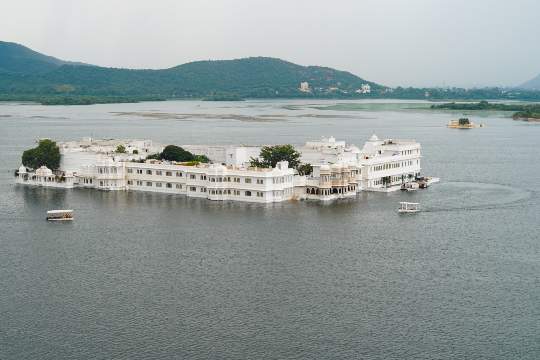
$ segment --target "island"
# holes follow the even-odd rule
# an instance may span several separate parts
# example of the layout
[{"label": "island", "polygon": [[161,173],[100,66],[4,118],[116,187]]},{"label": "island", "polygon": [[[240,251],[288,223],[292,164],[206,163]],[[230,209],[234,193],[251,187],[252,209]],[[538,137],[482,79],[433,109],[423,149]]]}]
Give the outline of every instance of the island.
[{"label": "island", "polygon": [[413,191],[437,182],[438,178],[421,176],[421,144],[411,139],[380,139],[374,134],[360,147],[329,137],[308,141],[303,145],[296,147],[292,144],[256,145],[162,145],[147,139],[102,139],[84,138],[80,141],[55,142],[49,139],[41,139],[37,146],[23,152],[21,165],[14,173],[17,184],[69,189],[82,188],[110,191],[148,191],[202,198],[215,201],[235,201],[267,203],[297,200],[325,201],[354,198],[362,191],[389,192],[400,190]]},{"label": "island", "polygon": [[455,102],[431,105],[431,109],[455,110],[480,111],[512,111],[515,113],[511,116],[514,120],[535,121],[540,121],[540,104],[536,103],[526,104],[514,104],[494,103],[490,103],[486,101],[481,101],[477,103],[457,103]]},{"label": "island", "polygon": [[472,122],[467,118],[461,118],[457,120],[452,120],[448,123],[447,127],[449,128],[460,129],[469,129],[481,127],[485,127],[484,126],[483,124],[478,125]]},{"label": "island", "polygon": [[540,110],[536,112],[530,111],[521,111],[517,112],[512,116],[514,120],[518,120],[534,122],[540,122]]}]

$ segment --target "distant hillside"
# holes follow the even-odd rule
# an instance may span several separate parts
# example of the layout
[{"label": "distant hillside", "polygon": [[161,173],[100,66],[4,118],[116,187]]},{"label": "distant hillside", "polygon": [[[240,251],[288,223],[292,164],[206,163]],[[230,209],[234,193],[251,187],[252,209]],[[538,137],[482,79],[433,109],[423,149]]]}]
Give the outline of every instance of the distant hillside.
[{"label": "distant hillside", "polygon": [[51,105],[58,104],[73,105],[80,104],[111,103],[190,98],[227,101],[249,98],[324,98],[343,99],[376,98],[441,100],[475,100],[498,99],[540,101],[540,91],[519,89],[489,88],[472,89],[456,88],[389,88],[363,79],[351,73],[321,66],[302,66],[276,58],[264,57],[254,57],[232,60],[198,61],[160,70],[138,70],[102,67],[66,61],[41,54],[19,44],[0,42],[0,101],[34,101]]},{"label": "distant hillside", "polygon": [[44,55],[19,44],[0,41],[0,73],[23,74],[36,74],[49,72],[65,64],[84,65],[84,64],[65,61],[49,56]]},{"label": "distant hillside", "polygon": [[532,79],[520,85],[519,88],[531,90],[540,90],[540,73],[539,75]]},{"label": "distant hillside", "polygon": [[[2,42],[0,46],[0,94],[13,96],[24,95],[50,96],[55,95],[84,96],[157,96],[167,98],[205,97],[220,94],[231,94],[241,97],[261,98],[266,97],[335,97],[356,95],[355,91],[367,84],[371,87],[371,93],[382,92],[386,87],[365,80],[348,72],[317,66],[300,66],[277,58],[257,57],[232,60],[206,61],[193,62],[162,70],[138,70],[109,68],[68,62],[44,55],[17,44]],[[301,82],[308,82],[308,88],[303,91],[298,90]]]}]

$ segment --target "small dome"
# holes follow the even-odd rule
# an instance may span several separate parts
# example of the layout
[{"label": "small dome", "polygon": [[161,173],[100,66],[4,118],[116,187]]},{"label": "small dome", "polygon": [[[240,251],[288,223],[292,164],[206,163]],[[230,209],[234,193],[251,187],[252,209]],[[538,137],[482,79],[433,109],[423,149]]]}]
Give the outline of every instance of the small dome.
[{"label": "small dome", "polygon": [[46,166],[42,166],[36,170],[36,175],[41,176],[50,176],[52,175],[52,171],[48,168]]},{"label": "small dome", "polygon": [[375,135],[377,134],[373,134],[370,138],[369,141],[374,141],[372,142],[376,141],[379,141],[379,138]]},{"label": "small dome", "polygon": [[19,173],[22,174],[27,173],[27,170],[25,166],[23,165],[21,165],[18,170]]}]

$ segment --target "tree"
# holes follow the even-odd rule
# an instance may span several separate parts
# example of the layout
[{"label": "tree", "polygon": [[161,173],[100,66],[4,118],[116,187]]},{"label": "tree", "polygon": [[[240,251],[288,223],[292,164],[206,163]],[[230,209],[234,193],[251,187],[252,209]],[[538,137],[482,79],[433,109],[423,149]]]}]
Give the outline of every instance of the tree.
[{"label": "tree", "polygon": [[121,145],[118,145],[116,149],[116,153],[126,153],[126,149],[124,145],[120,144]]},{"label": "tree", "polygon": [[37,147],[24,151],[22,157],[22,162],[24,166],[34,169],[36,169],[42,166],[45,166],[52,170],[58,169],[60,165],[60,161],[61,157],[59,148],[54,141],[48,139],[40,140]]},{"label": "tree", "polygon": [[178,146],[172,145],[167,145],[161,153],[160,155],[160,159],[164,160],[182,162],[193,161],[195,156],[191,153]]},{"label": "tree", "polygon": [[289,167],[293,168],[297,168],[300,164],[300,157],[301,155],[292,145],[288,144],[286,145],[282,145],[266,146],[262,147],[259,157],[260,159],[251,158],[250,163],[251,166],[258,167],[274,168],[278,162],[283,161],[288,161]]},{"label": "tree", "polygon": [[210,161],[210,159],[205,155],[194,155],[194,161],[202,163],[209,163]]},{"label": "tree", "polygon": [[471,124],[470,123],[470,122],[468,118],[460,118],[459,121],[459,125],[463,126]]},{"label": "tree", "polygon": [[309,175],[313,172],[313,168],[311,164],[303,163],[297,167],[297,168],[299,175]]}]

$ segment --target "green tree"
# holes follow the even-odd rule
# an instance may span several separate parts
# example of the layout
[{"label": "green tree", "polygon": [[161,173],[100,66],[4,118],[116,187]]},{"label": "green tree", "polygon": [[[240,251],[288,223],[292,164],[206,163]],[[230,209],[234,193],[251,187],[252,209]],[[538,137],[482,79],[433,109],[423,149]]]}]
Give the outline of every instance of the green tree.
[{"label": "green tree", "polygon": [[202,163],[209,163],[210,161],[210,159],[205,155],[194,155],[194,161]]},{"label": "green tree", "polygon": [[116,149],[116,153],[126,153],[126,149],[124,145],[120,144],[121,145],[118,145]]},{"label": "green tree", "polygon": [[313,172],[313,168],[311,164],[305,163],[301,163],[297,168],[299,175],[309,175]]},{"label": "green tree", "polygon": [[60,153],[59,148],[54,141],[48,139],[44,139],[40,140],[37,147],[24,151],[22,157],[22,162],[24,166],[31,168],[36,169],[42,166],[45,166],[52,170],[59,169],[61,156]]},{"label": "green tree", "polygon": [[283,145],[265,146],[261,149],[260,156],[259,154],[260,159],[251,158],[250,165],[256,167],[262,167],[271,168],[275,167],[278,162],[283,161],[288,161],[289,167],[293,168],[297,168],[300,164],[300,158],[301,154],[290,144]]},{"label": "green tree", "polygon": [[191,153],[178,146],[172,145],[167,145],[164,149],[160,155],[160,159],[164,160],[181,162],[194,161],[196,157]]}]

